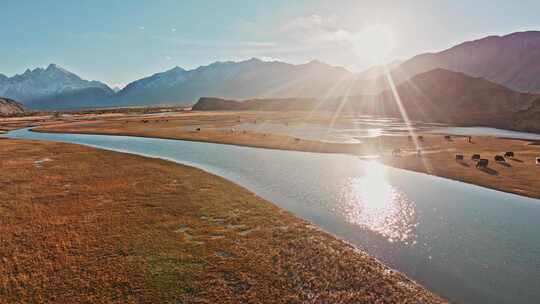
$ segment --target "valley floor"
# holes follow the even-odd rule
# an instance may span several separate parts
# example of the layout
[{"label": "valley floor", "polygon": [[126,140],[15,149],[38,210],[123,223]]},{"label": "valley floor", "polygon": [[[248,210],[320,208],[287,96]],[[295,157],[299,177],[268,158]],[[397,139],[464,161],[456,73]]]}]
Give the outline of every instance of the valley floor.
[{"label": "valley floor", "polygon": [[0,139],[0,232],[0,303],[297,303],[438,303],[445,302],[402,275],[389,269],[371,257],[227,180],[190,167],[170,163],[166,161],[95,149],[71,144]]},{"label": "valley floor", "polygon": [[[347,153],[361,156],[370,155],[378,155],[381,162],[399,168],[431,174],[498,190],[535,198],[540,198],[539,178],[540,174],[540,166],[535,164],[535,157],[540,156],[540,144],[531,141],[479,136],[474,136],[470,144],[466,137],[452,136],[451,140],[445,139],[443,135],[421,134],[424,139],[415,141],[405,136],[382,136],[375,138],[363,138],[361,143],[332,143],[309,139],[301,139],[290,136],[259,132],[234,130],[235,126],[244,123],[273,123],[291,126],[299,122],[326,125],[333,123],[347,124],[351,117],[339,117],[335,119],[324,115],[289,112],[281,113],[267,112],[187,112],[168,116],[150,116],[101,118],[94,121],[66,121],[39,128],[37,131],[138,136],[198,141],[239,145],[264,148],[332,153]],[[469,159],[475,152],[490,160],[489,168],[481,170],[475,168],[476,163]],[[494,162],[494,155],[502,155],[507,151],[514,151],[515,157],[503,163]],[[455,160],[455,154],[463,154],[465,159],[459,162]],[[393,149],[402,149],[399,156],[392,156]],[[417,150],[422,150],[421,155],[417,155]]]}]

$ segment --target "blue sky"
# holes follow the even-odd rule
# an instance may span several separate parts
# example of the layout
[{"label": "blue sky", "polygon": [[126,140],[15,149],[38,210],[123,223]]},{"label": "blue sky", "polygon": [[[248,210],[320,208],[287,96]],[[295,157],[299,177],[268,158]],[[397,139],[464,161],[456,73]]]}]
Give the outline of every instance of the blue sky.
[{"label": "blue sky", "polygon": [[2,23],[0,27],[0,73],[10,76],[30,68],[56,63],[88,79],[98,79],[111,85],[125,84],[136,79],[177,66],[192,68],[219,60],[239,60],[255,57],[301,63],[316,59],[356,71],[360,71],[380,62],[407,58],[422,52],[441,50],[463,41],[496,34],[501,35],[524,30],[540,30],[540,1],[469,1],[465,0],[443,1],[389,1],[385,0],[369,1],[276,0],[254,1],[235,0],[224,1],[124,0],[80,0],[76,1],[52,0],[0,0]]}]

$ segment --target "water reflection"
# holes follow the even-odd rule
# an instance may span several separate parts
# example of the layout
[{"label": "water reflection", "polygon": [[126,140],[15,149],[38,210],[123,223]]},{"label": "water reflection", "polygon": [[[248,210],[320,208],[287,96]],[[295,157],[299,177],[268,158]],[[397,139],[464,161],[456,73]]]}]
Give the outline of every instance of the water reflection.
[{"label": "water reflection", "polygon": [[341,211],[349,222],[366,228],[380,234],[392,242],[397,241],[407,245],[416,243],[415,228],[418,224],[414,203],[410,201],[404,193],[389,183],[386,177],[386,167],[375,161],[371,161],[366,164],[364,176],[350,178],[344,187],[340,197],[340,207]]}]

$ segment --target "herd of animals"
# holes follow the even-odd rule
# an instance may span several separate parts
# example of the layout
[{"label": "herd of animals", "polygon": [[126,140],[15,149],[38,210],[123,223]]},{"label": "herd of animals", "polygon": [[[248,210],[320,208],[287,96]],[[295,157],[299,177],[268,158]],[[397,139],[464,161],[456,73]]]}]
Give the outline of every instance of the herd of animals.
[{"label": "herd of animals", "polygon": [[[484,168],[488,168],[489,160],[485,158],[481,158],[481,154],[474,154],[471,156],[471,160],[476,162],[476,168],[480,169]],[[494,160],[501,163],[506,162],[506,159],[514,158],[515,153],[511,151],[507,151],[504,155],[495,155]],[[455,161],[464,161],[464,154],[455,154]],[[398,148],[392,151],[392,156],[399,156],[402,151]],[[536,165],[540,165],[540,156],[536,156],[535,161]],[[445,135],[445,140],[451,140],[451,136]],[[418,141],[423,141],[423,136],[418,136]],[[468,141],[471,142],[471,138],[472,137],[468,136]],[[421,149],[416,152],[420,155],[421,153]],[[409,140],[411,140],[413,136],[409,136]]]},{"label": "herd of animals", "polygon": [[[471,156],[471,160],[476,161],[476,168],[487,168],[489,161],[488,159],[483,158],[482,159],[480,154],[474,154]],[[497,162],[506,162],[506,158],[513,158],[514,156],[514,152],[509,151],[504,154],[504,156],[500,155],[495,155],[494,160]],[[464,155],[460,154],[456,154],[456,161],[463,161],[464,159]],[[540,162],[540,157],[536,157],[536,163],[539,164]]]}]

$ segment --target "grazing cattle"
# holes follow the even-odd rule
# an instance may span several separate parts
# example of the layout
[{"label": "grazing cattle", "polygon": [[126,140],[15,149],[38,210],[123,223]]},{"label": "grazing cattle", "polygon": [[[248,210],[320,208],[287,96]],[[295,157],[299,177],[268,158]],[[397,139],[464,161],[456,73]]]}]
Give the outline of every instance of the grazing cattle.
[{"label": "grazing cattle", "polygon": [[540,157],[536,157],[536,165],[540,165]]},{"label": "grazing cattle", "polygon": [[201,128],[196,128],[196,131],[201,131]]},{"label": "grazing cattle", "polygon": [[471,158],[473,160],[480,160],[481,158],[482,157],[478,154],[473,154]]},{"label": "grazing cattle", "polygon": [[505,162],[505,158],[504,157],[500,155],[497,155],[494,157],[495,161],[500,162]]},{"label": "grazing cattle", "polygon": [[460,161],[464,160],[464,156],[460,154],[456,154],[455,159],[458,160],[462,160]]},{"label": "grazing cattle", "polygon": [[509,158],[513,158],[514,156],[514,152],[506,152],[504,156],[505,157]]},{"label": "grazing cattle", "polygon": [[412,141],[410,140],[412,140],[412,136],[410,135],[408,136],[408,140]]},{"label": "grazing cattle", "polygon": [[487,168],[489,162],[488,159],[481,159],[477,162],[476,167],[477,168]]},{"label": "grazing cattle", "polygon": [[424,139],[424,137],[422,136],[418,136],[418,140],[421,141],[425,140]]},{"label": "grazing cattle", "polygon": [[451,136],[449,135],[447,135],[443,137],[447,140],[451,140]]}]

